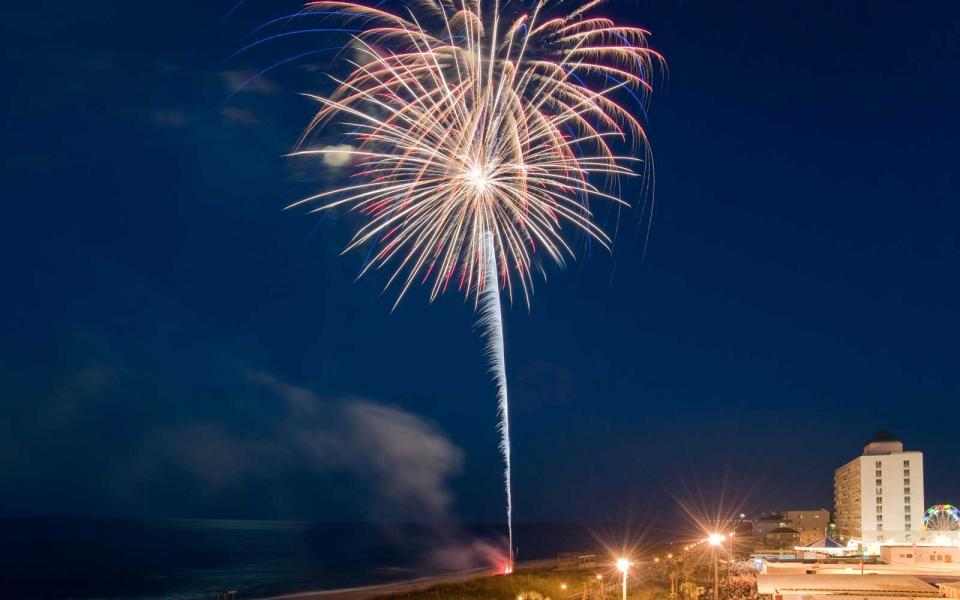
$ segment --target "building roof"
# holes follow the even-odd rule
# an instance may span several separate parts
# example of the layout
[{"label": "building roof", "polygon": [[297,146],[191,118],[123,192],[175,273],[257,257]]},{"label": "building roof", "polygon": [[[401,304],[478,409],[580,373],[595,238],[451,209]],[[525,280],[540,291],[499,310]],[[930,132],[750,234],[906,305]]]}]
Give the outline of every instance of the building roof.
[{"label": "building roof", "polygon": [[787,527],[778,527],[768,532],[768,534],[799,534],[800,532],[794,529]]},{"label": "building roof", "polygon": [[936,588],[913,576],[901,575],[884,575],[868,574],[864,575],[830,574],[806,574],[802,575],[758,574],[757,579],[758,594],[775,594],[794,595],[810,593],[856,595],[860,596],[869,595],[927,597],[936,597],[940,594]]},{"label": "building roof", "polygon": [[878,442],[899,442],[900,440],[889,431],[886,429],[881,429],[877,432],[876,432],[870,440],[868,440],[867,444]]},{"label": "building roof", "polygon": [[817,541],[807,545],[806,548],[846,548],[846,545],[842,544],[839,542],[830,538],[826,538],[826,537]]}]

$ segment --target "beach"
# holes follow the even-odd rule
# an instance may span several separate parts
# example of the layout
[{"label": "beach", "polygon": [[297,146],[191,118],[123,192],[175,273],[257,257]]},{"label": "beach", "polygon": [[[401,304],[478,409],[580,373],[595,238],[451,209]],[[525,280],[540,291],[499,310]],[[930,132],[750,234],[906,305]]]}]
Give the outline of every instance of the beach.
[{"label": "beach", "polygon": [[[264,597],[257,600],[366,600],[382,596],[417,591],[441,584],[460,583],[476,578],[496,574],[489,568],[480,568],[442,575],[423,577],[400,582],[336,589],[305,592]],[[516,566],[518,571],[529,569],[550,567],[556,564],[556,559],[545,559],[541,560],[524,561]]]}]

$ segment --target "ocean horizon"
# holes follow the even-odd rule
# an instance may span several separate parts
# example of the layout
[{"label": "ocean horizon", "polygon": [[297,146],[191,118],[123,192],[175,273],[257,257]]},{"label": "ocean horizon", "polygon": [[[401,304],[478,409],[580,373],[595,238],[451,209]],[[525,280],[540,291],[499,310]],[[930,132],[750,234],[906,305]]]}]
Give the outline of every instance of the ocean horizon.
[{"label": "ocean horizon", "polygon": [[[171,519],[155,520],[67,517],[0,518],[0,585],[5,597],[47,599],[86,598],[202,600],[215,597],[218,590],[236,590],[240,599],[309,591],[381,584],[488,566],[493,570],[501,559],[505,541],[504,524],[398,524],[202,519]],[[554,557],[561,552],[596,551],[600,544],[588,525],[569,523],[516,523],[513,530],[519,561]]]}]

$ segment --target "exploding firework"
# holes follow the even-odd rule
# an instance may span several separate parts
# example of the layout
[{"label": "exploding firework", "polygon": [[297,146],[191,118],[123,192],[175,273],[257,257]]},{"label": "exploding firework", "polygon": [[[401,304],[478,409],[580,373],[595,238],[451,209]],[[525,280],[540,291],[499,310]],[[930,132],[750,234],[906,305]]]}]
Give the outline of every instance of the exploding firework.
[{"label": "exploding firework", "polygon": [[[385,268],[390,272],[387,286],[397,286],[396,304],[417,281],[429,286],[431,301],[452,286],[471,296],[481,309],[489,362],[497,383],[512,562],[509,418],[499,294],[503,289],[511,299],[518,288],[529,306],[535,272],[546,276],[545,263],[563,264],[574,253],[567,236],[575,230],[609,248],[612,241],[595,219],[595,199],[621,207],[618,178],[638,174],[633,165],[639,161],[648,170],[646,137],[641,123],[627,107],[632,103],[642,107],[651,89],[651,70],[662,59],[646,45],[646,31],[591,14],[601,3],[595,0],[564,9],[564,1],[535,0],[531,5],[484,0],[425,0],[401,15],[375,5],[333,0],[307,2],[303,14],[333,15],[349,22],[356,32],[350,43],[356,57],[329,97],[312,96],[322,105],[293,155],[349,155],[354,177],[348,185],[303,199],[292,206],[314,203],[316,212],[342,206],[365,217],[346,250],[369,245],[371,253],[363,271]],[[335,121],[345,129],[343,144],[333,149],[309,147],[315,133]]]}]

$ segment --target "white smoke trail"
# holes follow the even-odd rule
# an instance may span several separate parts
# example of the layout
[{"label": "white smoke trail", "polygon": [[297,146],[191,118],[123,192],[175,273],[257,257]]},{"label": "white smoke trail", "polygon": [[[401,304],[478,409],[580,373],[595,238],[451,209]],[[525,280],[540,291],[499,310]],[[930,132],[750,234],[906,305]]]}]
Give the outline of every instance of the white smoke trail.
[{"label": "white smoke trail", "polygon": [[509,550],[508,569],[512,569],[513,561],[511,470],[511,451],[509,425],[509,412],[503,332],[503,326],[493,233],[486,232],[483,249],[485,254],[485,274],[479,302],[480,316],[476,325],[482,328],[482,334],[486,342],[485,352],[489,368],[497,386],[498,414],[500,418],[499,429],[501,435],[500,448],[504,459],[505,469],[504,477],[505,483],[508,538]]}]

